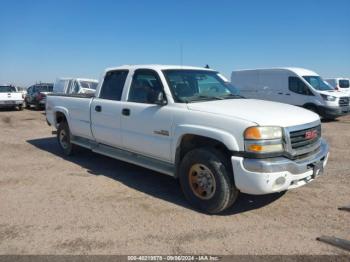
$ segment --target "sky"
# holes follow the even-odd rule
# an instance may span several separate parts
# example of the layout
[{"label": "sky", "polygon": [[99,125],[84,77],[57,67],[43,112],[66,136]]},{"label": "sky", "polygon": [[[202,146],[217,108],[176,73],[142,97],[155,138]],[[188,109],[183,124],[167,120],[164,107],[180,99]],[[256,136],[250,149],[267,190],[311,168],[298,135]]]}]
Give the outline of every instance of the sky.
[{"label": "sky", "polygon": [[262,1],[256,0],[235,1],[227,0],[209,1],[201,0],[135,0],[131,1],[85,0],[0,0],[0,83],[10,83],[22,86],[28,86],[37,82],[54,82],[57,77],[75,77],[98,78],[106,67],[117,66],[125,64],[179,64],[197,66],[209,66],[221,72],[229,78],[232,70],[289,66],[304,67],[315,71],[324,77],[350,77],[350,0],[295,0],[291,1],[269,0]]}]

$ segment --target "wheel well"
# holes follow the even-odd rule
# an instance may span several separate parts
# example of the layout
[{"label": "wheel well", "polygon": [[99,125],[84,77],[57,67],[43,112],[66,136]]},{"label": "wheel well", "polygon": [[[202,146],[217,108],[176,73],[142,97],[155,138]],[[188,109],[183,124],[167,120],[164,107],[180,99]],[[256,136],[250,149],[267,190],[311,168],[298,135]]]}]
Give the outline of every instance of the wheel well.
[{"label": "wheel well", "polygon": [[303,105],[303,108],[313,108],[317,109],[317,105],[316,105],[312,103],[307,103]]},{"label": "wheel well", "polygon": [[175,163],[177,167],[187,152],[191,151],[195,148],[204,147],[212,147],[223,153],[225,156],[229,156],[230,152],[230,150],[221,142],[217,140],[210,138],[202,136],[190,134],[189,134],[182,136],[181,142],[177,149],[176,150],[176,156]]},{"label": "wheel well", "polygon": [[61,112],[56,112],[56,124],[58,124],[62,122],[67,122],[66,116]]},{"label": "wheel well", "polygon": [[319,113],[319,109],[318,109],[317,105],[316,105],[312,103],[307,103],[303,105],[303,108],[313,111],[317,113]]}]

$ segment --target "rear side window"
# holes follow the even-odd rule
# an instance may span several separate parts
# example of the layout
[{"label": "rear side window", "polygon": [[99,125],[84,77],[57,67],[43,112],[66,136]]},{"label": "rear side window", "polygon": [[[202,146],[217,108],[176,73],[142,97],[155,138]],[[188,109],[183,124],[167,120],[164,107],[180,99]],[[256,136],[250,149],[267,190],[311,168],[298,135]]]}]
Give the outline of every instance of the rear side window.
[{"label": "rear side window", "polygon": [[105,99],[111,100],[120,101],[124,85],[128,74],[128,70],[120,70],[116,71],[111,71],[106,74],[101,90],[100,94],[100,98]]},{"label": "rear side window", "polygon": [[289,90],[295,93],[305,95],[312,95],[312,94],[309,90],[305,83],[300,79],[297,77],[289,77],[288,81],[289,83]]},{"label": "rear side window", "polygon": [[339,87],[342,88],[349,88],[349,80],[339,80]]}]

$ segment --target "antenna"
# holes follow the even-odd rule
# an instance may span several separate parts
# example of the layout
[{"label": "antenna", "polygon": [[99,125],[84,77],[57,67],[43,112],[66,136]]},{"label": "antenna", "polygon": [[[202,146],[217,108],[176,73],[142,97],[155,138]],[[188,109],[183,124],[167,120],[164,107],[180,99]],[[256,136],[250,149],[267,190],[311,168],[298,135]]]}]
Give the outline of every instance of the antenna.
[{"label": "antenna", "polygon": [[181,41],[180,46],[180,63],[182,67],[183,65],[183,45]]}]

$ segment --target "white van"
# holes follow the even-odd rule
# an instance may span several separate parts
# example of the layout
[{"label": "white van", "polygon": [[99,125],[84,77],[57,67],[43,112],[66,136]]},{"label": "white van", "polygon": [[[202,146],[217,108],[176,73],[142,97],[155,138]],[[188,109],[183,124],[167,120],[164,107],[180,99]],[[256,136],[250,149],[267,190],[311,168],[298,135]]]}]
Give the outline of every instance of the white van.
[{"label": "white van", "polygon": [[342,115],[346,114],[350,111],[349,104],[350,97],[346,93],[337,91],[327,83],[316,73],[307,69],[297,68],[278,68],[274,69],[267,69],[245,70],[233,71],[231,77],[232,84],[240,89],[242,95],[247,98],[252,98],[280,102],[300,106],[315,112],[324,118],[333,119]]},{"label": "white van", "polygon": [[328,78],[330,79],[325,79],[326,83],[327,82],[333,87],[337,90],[338,90],[349,93],[350,95],[350,83],[349,78]]},{"label": "white van", "polygon": [[96,90],[98,84],[98,80],[93,79],[77,78],[58,78],[55,83],[53,89],[53,93],[74,94],[94,94]]}]

